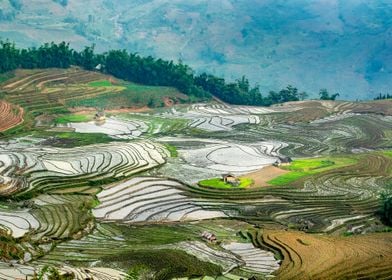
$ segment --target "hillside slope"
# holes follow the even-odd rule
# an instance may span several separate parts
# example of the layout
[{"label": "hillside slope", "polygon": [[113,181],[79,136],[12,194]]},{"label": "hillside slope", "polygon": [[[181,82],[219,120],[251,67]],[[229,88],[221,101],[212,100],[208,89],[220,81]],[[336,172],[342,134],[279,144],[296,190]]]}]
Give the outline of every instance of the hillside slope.
[{"label": "hillside slope", "polygon": [[39,0],[35,1],[15,0],[0,1],[0,37],[12,39],[21,46],[39,45],[46,41],[70,41],[76,49],[95,42],[97,50],[102,51],[111,48],[123,48],[168,59],[181,59],[198,71],[207,71],[233,79],[245,74],[254,82],[259,83],[264,91],[281,88],[290,83],[315,95],[320,88],[328,88],[331,92],[339,91],[343,99],[371,98],[380,92],[387,92],[391,86],[392,57],[389,51],[392,44],[392,3],[388,0],[373,1],[367,0],[296,1],[222,0],[211,1],[203,0],[194,1],[144,0],[131,1],[117,0],[87,0],[82,2],[71,0]]}]

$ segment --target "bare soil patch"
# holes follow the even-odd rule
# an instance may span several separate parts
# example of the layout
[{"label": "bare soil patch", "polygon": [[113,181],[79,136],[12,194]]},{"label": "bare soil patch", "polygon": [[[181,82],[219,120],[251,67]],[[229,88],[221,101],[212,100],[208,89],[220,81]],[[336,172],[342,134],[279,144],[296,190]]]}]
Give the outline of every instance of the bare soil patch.
[{"label": "bare soil patch", "polygon": [[240,177],[247,178],[251,178],[254,182],[255,183],[251,186],[253,187],[270,186],[267,182],[281,175],[288,173],[288,171],[280,169],[280,168],[273,166],[267,166],[257,171],[246,174]]}]

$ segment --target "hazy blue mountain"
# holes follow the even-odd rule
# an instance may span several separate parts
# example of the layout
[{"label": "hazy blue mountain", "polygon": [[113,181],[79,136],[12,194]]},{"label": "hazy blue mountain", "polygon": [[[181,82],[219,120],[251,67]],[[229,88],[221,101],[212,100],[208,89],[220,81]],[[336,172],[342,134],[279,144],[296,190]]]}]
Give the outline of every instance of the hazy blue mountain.
[{"label": "hazy blue mountain", "polygon": [[232,79],[245,75],[254,83],[258,83],[263,90],[277,89],[290,84],[314,94],[321,88],[326,88],[333,92],[341,92],[341,98],[361,99],[374,97],[378,92],[391,92],[392,84],[392,0],[205,0],[83,0],[0,0],[0,37],[13,39],[20,46],[38,45],[42,42],[67,40],[77,49],[95,42],[97,50],[102,51],[112,48],[125,48],[129,50],[175,60],[181,59],[198,71],[206,71]]}]

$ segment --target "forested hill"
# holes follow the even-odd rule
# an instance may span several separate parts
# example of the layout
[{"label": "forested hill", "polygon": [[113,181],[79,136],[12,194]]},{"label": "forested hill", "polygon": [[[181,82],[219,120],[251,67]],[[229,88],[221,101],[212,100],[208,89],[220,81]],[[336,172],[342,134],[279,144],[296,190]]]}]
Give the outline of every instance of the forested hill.
[{"label": "forested hill", "polygon": [[0,4],[0,37],[10,39],[22,47],[38,46],[45,42],[70,42],[73,48],[80,50],[95,43],[99,52],[123,48],[129,51],[175,61],[180,58],[199,73],[208,72],[232,82],[243,75],[247,76],[252,84],[259,83],[262,92],[268,92],[290,84],[309,92],[314,98],[320,88],[326,88],[333,92],[339,92],[342,99],[372,99],[380,93],[384,94],[391,93],[392,83],[392,56],[390,51],[392,47],[391,33],[392,29],[392,2],[387,0],[191,0],[47,0],[2,0]]},{"label": "forested hill", "polygon": [[258,87],[251,87],[248,80],[244,77],[228,84],[224,79],[210,74],[203,73],[198,75],[186,64],[154,58],[150,56],[144,57],[134,53],[130,53],[124,50],[113,50],[100,54],[96,54],[93,47],[86,47],[81,51],[73,50],[66,42],[45,44],[37,48],[21,49],[17,48],[14,43],[3,40],[0,44],[0,73],[5,73],[20,68],[28,69],[43,68],[67,68],[73,65],[79,66],[87,70],[101,71],[121,79],[146,85],[165,86],[174,87],[189,96],[199,100],[208,99],[214,96],[228,103],[235,104],[268,106],[274,104],[303,99],[308,95],[304,92],[300,92],[294,87],[290,86],[277,92],[271,91],[264,97]]}]

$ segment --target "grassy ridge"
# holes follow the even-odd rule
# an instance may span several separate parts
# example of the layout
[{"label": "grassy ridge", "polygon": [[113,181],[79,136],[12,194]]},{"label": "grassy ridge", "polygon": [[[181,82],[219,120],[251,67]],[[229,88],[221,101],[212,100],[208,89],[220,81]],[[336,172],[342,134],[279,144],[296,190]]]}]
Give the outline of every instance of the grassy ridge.
[{"label": "grassy ridge", "polygon": [[[176,100],[186,100],[186,96],[184,96],[177,90],[173,88],[167,87],[146,86],[142,85],[125,83],[124,86],[120,86],[123,90],[114,94],[109,93],[86,99],[77,99],[68,101],[67,105],[72,107],[83,106],[87,107],[110,108],[140,107],[146,106],[153,107],[163,107],[164,103],[163,99],[166,97]],[[89,86],[96,87],[105,87],[109,89],[113,87],[109,81],[97,81],[89,83]],[[117,89],[120,87],[116,86],[114,87]]]}]

